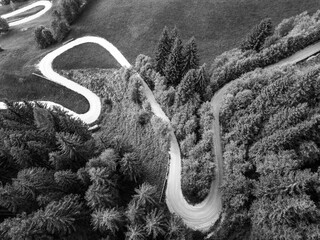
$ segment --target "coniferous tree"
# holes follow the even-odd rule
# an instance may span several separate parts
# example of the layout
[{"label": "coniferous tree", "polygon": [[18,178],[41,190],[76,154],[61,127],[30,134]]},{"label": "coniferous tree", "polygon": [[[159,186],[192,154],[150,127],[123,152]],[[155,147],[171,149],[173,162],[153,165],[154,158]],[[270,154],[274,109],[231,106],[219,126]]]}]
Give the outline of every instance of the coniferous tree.
[{"label": "coniferous tree", "polygon": [[112,235],[116,235],[116,231],[117,233],[122,227],[123,221],[123,217],[122,213],[118,210],[114,208],[110,209],[108,209],[102,210],[104,209],[96,210],[94,211],[91,216],[92,218],[92,222],[93,228],[102,232],[112,233]]},{"label": "coniferous tree", "polygon": [[192,97],[196,90],[197,76],[197,72],[195,69],[191,69],[185,76],[182,80],[178,87],[176,96],[175,101],[175,106],[177,107],[183,105]]},{"label": "coniferous tree", "polygon": [[91,154],[87,151],[93,147],[91,143],[93,143],[92,141],[82,142],[81,137],[76,134],[64,133],[56,133],[56,137],[57,143],[59,147],[59,151],[52,152],[50,155],[50,161],[53,166],[57,170],[71,169],[76,170],[85,165],[85,163],[88,159]]},{"label": "coniferous tree", "polygon": [[185,234],[186,227],[182,219],[176,215],[174,214],[172,214],[167,224],[168,225],[167,238],[170,239],[177,239],[182,240]]},{"label": "coniferous tree", "polygon": [[184,48],[183,49],[183,54],[182,52],[183,57],[182,72],[182,76],[184,76],[189,70],[194,69],[198,69],[200,60],[199,60],[197,47],[194,36],[186,43],[186,44]]},{"label": "coniferous tree", "polygon": [[126,239],[131,240],[142,240],[146,239],[146,234],[143,226],[139,225],[129,225],[126,234]]},{"label": "coniferous tree", "polygon": [[139,105],[143,104],[142,103],[142,99],[143,95],[142,97],[141,86],[142,86],[139,80],[137,79],[135,79],[133,85],[133,87],[131,91],[131,98],[133,102]]},{"label": "coniferous tree", "polygon": [[261,21],[258,25],[253,28],[246,38],[242,43],[240,47],[242,51],[250,50],[254,50],[258,52],[260,51],[267,37],[269,37],[273,32],[273,28],[272,23],[270,18],[266,18]]},{"label": "coniferous tree", "polygon": [[145,222],[145,228],[147,235],[151,237],[153,239],[157,239],[157,237],[166,235],[165,234],[165,230],[166,226],[163,212],[156,209],[154,209],[146,215]]},{"label": "coniferous tree", "polygon": [[170,33],[170,38],[171,46],[174,46],[174,44],[179,35],[178,28],[175,26]]},{"label": "coniferous tree", "polygon": [[136,194],[133,197],[133,198],[137,203],[137,204],[141,206],[145,206],[147,204],[155,204],[155,198],[156,188],[147,183],[143,183],[138,189],[135,189]]},{"label": "coniferous tree", "polygon": [[182,52],[182,41],[178,38],[176,38],[171,52],[168,58],[165,69],[165,74],[166,80],[168,84],[166,85],[177,86],[180,82],[182,74],[182,59],[183,61]]},{"label": "coniferous tree", "polygon": [[44,239],[51,236],[56,236],[60,239],[71,234],[76,231],[77,225],[77,219],[82,215],[83,207],[81,202],[79,196],[75,195],[68,195],[59,201],[54,201],[47,205],[45,209],[26,215],[27,214],[20,215],[14,218],[9,218],[3,222],[0,226],[0,232],[5,239]]},{"label": "coniferous tree", "polygon": [[171,47],[172,45],[168,30],[166,26],[163,30],[163,31],[158,43],[156,52],[155,57],[155,70],[163,76],[165,75],[165,71],[164,73],[166,62],[170,53]]},{"label": "coniferous tree", "polygon": [[139,160],[137,154],[133,153],[125,153],[120,162],[120,170],[124,176],[128,176],[129,180],[137,182],[137,180],[141,175],[141,170]]}]

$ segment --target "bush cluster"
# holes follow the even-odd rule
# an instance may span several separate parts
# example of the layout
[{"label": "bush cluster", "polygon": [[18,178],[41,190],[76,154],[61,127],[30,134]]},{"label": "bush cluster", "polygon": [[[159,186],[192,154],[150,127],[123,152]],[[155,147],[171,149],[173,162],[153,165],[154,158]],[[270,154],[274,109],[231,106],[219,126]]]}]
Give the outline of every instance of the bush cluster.
[{"label": "bush cluster", "polygon": [[211,86],[214,92],[221,88],[222,86],[248,72],[258,68],[262,68],[275,63],[320,40],[320,21],[316,19],[320,13],[319,11],[311,17],[309,15],[307,18],[305,13],[299,15],[293,20],[284,20],[275,30],[275,34],[266,39],[265,46],[266,48],[257,53],[248,51],[249,56],[232,59],[232,61],[228,61],[212,71],[211,82]]},{"label": "bush cluster", "polygon": [[9,29],[9,25],[6,19],[0,17],[0,33],[5,32],[7,32]]},{"label": "bush cluster", "polygon": [[[45,48],[51,45],[56,42],[62,42],[67,36],[71,29],[70,24],[74,22],[80,14],[82,10],[88,2],[85,0],[63,0],[58,3],[57,9],[53,11],[52,16],[53,20],[51,22],[51,28],[46,28],[46,32],[48,39],[44,36],[39,29],[43,27],[36,28],[35,32],[35,38],[40,48]],[[53,41],[50,40],[52,35]],[[48,33],[49,30],[51,34]]]},{"label": "bush cluster", "polygon": [[37,42],[38,46],[42,49],[46,48],[54,43],[55,43],[55,39],[53,37],[52,33],[50,29],[43,26],[40,26],[36,28],[34,33],[36,42]]}]

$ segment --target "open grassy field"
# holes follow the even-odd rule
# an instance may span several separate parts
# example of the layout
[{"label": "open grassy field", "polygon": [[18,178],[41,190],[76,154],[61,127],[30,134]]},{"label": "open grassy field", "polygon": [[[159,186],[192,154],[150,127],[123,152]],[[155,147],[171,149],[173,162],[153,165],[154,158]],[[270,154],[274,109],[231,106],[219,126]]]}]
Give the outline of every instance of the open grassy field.
[{"label": "open grassy field", "polygon": [[[106,38],[118,48],[132,64],[139,53],[153,55],[154,49],[162,30],[164,26],[172,27],[176,26],[180,29],[181,37],[185,40],[192,36],[196,37],[202,62],[210,63],[217,55],[231,48],[236,47],[249,30],[263,18],[270,17],[276,25],[283,19],[308,10],[311,14],[320,8],[319,0],[272,0],[268,1],[258,0],[164,0],[159,1],[151,0],[95,0],[88,5],[78,20],[73,26],[69,38],[75,38],[86,35],[96,35]],[[9,33],[1,36],[0,46],[6,50],[0,53],[0,72],[29,76],[35,69],[34,65],[47,53],[60,45],[55,45],[45,50],[38,49],[33,38],[34,27],[41,25],[49,26],[52,8],[48,13],[29,23],[12,28]],[[118,66],[114,59],[107,53],[93,44],[85,44],[65,53],[54,63],[54,67],[61,69],[83,68],[87,67],[94,68],[113,68]],[[1,6],[0,13],[8,12],[8,6]],[[0,85],[4,87],[5,80],[0,78]],[[10,98],[14,96],[7,95],[3,97]],[[42,86],[39,85],[39,93]]]},{"label": "open grassy field", "polygon": [[37,13],[43,9],[45,8],[42,6],[38,6],[34,8],[19,14],[12,17],[6,19],[9,23],[15,21],[16,21],[23,18],[33,15]]},{"label": "open grassy field", "polygon": [[[133,62],[137,55],[141,53],[149,55],[152,55],[156,44],[164,26],[172,27],[177,26],[181,33],[181,37],[185,40],[195,35],[198,44],[199,52],[203,62],[209,63],[219,54],[225,51],[238,46],[243,37],[248,33],[253,26],[260,22],[262,18],[270,17],[276,25],[283,19],[300,13],[304,11],[314,12],[320,8],[320,3],[316,0],[271,0],[267,1],[259,0],[165,0],[158,1],[152,0],[96,0],[89,6],[74,26],[72,37],[76,37],[88,34],[96,34],[106,38],[118,47],[129,61]],[[97,57],[97,62],[107,62],[108,59]]]},{"label": "open grassy field", "polygon": [[[45,79],[32,75],[27,77],[7,74],[0,74],[2,80],[0,90],[0,101],[3,101],[4,99],[8,99],[15,101],[23,100],[41,100],[52,101],[62,105],[79,113],[85,113],[88,109],[89,105],[86,99],[77,93],[59,85],[51,82]],[[10,98],[7,96],[11,96]]]}]

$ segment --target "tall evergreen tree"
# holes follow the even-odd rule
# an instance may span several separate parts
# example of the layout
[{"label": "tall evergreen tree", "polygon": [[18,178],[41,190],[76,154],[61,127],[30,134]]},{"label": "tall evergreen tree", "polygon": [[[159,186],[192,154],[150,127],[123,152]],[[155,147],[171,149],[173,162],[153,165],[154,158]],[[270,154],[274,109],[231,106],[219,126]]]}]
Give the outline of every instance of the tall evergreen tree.
[{"label": "tall evergreen tree", "polygon": [[158,211],[157,209],[153,209],[150,213],[148,213],[145,220],[146,220],[145,225],[145,229],[148,235],[149,236],[153,239],[157,239],[157,237],[162,236],[165,234],[165,230],[166,226],[164,219],[164,215],[162,211]]},{"label": "tall evergreen tree", "polygon": [[168,85],[176,86],[180,83],[182,72],[182,64],[183,60],[182,51],[182,41],[178,38],[176,38],[172,51],[169,56],[165,69],[165,75]]},{"label": "tall evergreen tree", "polygon": [[114,235],[120,230],[121,226],[123,223],[123,217],[122,213],[118,210],[114,208],[110,209],[101,210],[95,210],[91,216],[92,216],[92,224],[94,229],[98,229],[102,232],[109,232],[113,234]]},{"label": "tall evergreen tree", "polygon": [[128,231],[126,233],[126,239],[131,240],[142,240],[146,239],[146,234],[144,230],[143,226],[139,225],[135,225],[131,226],[132,225],[128,226]]},{"label": "tall evergreen tree", "polygon": [[170,37],[169,36],[168,29],[169,28],[165,27],[159,40],[156,51],[155,56],[156,63],[155,64],[155,70],[163,76],[164,76],[165,72],[164,73],[166,62],[170,53],[171,47],[172,46]]},{"label": "tall evergreen tree", "polygon": [[170,41],[172,47],[174,44],[174,43],[179,36],[178,28],[175,26],[170,33]]},{"label": "tall evergreen tree", "polygon": [[198,69],[200,60],[199,60],[197,47],[194,36],[186,43],[186,44],[183,50],[183,54],[182,72],[182,76],[184,76],[189,70],[194,69]]},{"label": "tall evergreen tree", "polygon": [[250,50],[254,50],[258,52],[260,51],[267,37],[269,37],[273,32],[273,26],[270,18],[266,18],[261,21],[258,25],[253,28],[246,38],[242,43],[240,47],[242,51]]},{"label": "tall evergreen tree", "polygon": [[191,69],[185,76],[182,80],[178,87],[177,92],[175,99],[175,103],[176,107],[183,105],[190,99],[195,92],[195,88],[197,81],[197,72],[195,69]]},{"label": "tall evergreen tree", "polygon": [[61,200],[52,202],[43,210],[39,210],[29,215],[20,215],[14,218],[8,218],[5,222],[0,225],[0,232],[5,239],[54,239],[49,237],[57,236],[55,239],[60,239],[75,232],[77,227],[77,219],[82,215],[83,217],[83,207],[79,196],[75,195],[68,195]]}]

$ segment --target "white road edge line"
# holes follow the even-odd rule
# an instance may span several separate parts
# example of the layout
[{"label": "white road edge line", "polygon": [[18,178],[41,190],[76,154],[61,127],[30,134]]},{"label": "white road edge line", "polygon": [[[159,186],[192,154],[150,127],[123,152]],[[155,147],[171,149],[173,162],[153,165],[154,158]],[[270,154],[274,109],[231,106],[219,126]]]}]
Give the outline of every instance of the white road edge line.
[{"label": "white road edge line", "polygon": [[47,12],[52,7],[52,3],[50,1],[46,1],[42,0],[31,4],[27,6],[17,10],[10,13],[1,15],[1,19],[2,18],[6,19],[12,17],[29,10],[35,7],[40,6],[44,6],[44,9],[32,15],[27,17],[20,20],[9,23],[9,27],[16,26],[21,24],[26,23],[35,19],[41,16]]}]

